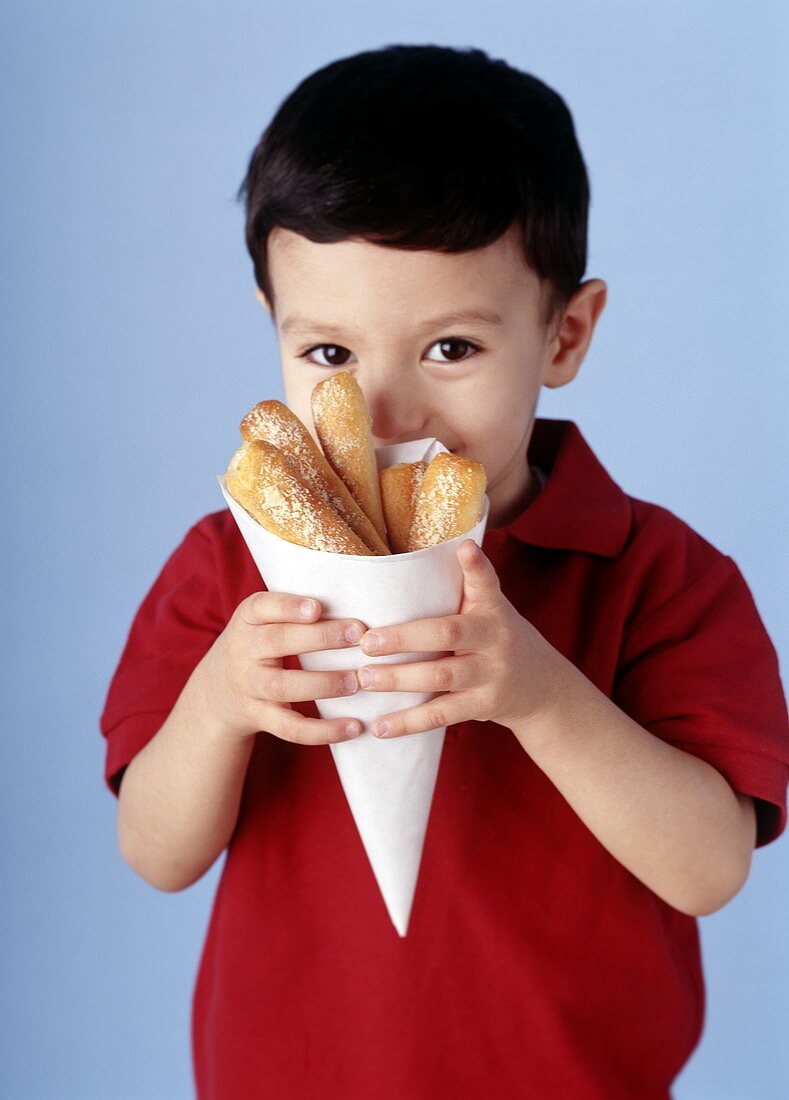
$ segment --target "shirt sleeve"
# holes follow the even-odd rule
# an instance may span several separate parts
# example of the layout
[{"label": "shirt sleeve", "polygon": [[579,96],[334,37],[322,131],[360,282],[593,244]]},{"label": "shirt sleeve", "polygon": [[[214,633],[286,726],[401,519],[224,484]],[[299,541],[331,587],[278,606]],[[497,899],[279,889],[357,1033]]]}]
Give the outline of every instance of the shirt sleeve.
[{"label": "shirt sleeve", "polygon": [[117,796],[125,767],[161,727],[190,675],[226,624],[221,613],[213,550],[210,538],[196,525],[191,528],[165,564],[134,617],[123,652],[110,684],[99,727],[107,742],[104,778],[111,792]]},{"label": "shirt sleeve", "polygon": [[787,818],[787,782],[789,778],[789,737],[786,707],[776,654],[743,576],[732,559],[721,554],[694,581],[634,625],[624,639],[613,695],[614,701],[639,724],[665,741],[712,764],[737,792],[754,797],[757,816],[757,847],[768,844],[783,832]]}]

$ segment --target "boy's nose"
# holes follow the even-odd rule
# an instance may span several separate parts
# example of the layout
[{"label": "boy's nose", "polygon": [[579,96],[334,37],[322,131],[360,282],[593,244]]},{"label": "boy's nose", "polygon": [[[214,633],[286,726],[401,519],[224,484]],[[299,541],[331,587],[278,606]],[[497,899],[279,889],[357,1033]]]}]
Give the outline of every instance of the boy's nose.
[{"label": "boy's nose", "polygon": [[382,389],[371,393],[363,389],[365,399],[372,419],[371,430],[376,446],[384,446],[421,437],[427,414],[416,399],[416,395],[405,393],[395,388]]}]

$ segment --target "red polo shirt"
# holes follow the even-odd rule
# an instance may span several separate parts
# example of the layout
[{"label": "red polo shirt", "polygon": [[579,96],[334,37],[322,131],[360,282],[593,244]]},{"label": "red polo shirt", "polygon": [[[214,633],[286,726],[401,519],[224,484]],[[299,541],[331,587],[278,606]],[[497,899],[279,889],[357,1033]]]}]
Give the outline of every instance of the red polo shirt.
[{"label": "red polo shirt", "polygon": [[[263,732],[257,738],[205,941],[193,999],[193,1044],[197,1094],[203,1100],[319,1098],[323,1100],[475,1100],[483,1095],[564,1100],[666,1100],[670,1084],[700,1040],[705,997],[696,921],[666,904],[609,855],[506,727],[470,721],[447,730],[407,938],[400,939],[391,924],[344,797],[329,747],[296,746]],[[529,457],[549,475],[544,490],[510,526],[489,532],[483,545],[511,602],[600,689],[652,734],[713,764],[735,789],[756,798],[759,846],[776,838],[785,826],[789,739],[775,653],[737,566],[666,509],[628,497],[608,476],[572,422],[537,420]],[[134,619],[100,722],[107,739],[106,781],[116,794],[124,767],[159,728],[192,670],[243,598],[263,586],[229,512],[224,509],[197,522],[167,562]],[[318,715],[312,704],[298,704],[305,715]]]}]

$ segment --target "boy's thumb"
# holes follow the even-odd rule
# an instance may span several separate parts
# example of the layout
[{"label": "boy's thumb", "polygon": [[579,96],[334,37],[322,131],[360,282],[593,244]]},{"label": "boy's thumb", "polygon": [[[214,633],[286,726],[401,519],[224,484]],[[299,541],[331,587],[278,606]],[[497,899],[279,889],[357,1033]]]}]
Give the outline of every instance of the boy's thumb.
[{"label": "boy's thumb", "polygon": [[467,539],[456,549],[457,556],[463,570],[464,588],[464,604],[472,603],[476,607],[492,606],[501,600],[501,591],[498,577],[491,562],[473,539]]}]

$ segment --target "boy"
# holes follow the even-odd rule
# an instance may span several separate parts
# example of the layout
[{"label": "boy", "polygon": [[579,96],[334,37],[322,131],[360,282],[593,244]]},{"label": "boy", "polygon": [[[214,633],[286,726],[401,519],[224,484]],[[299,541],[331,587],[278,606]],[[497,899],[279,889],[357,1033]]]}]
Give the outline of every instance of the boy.
[{"label": "boy", "polygon": [[[285,100],[253,153],[242,189],[258,296],[277,328],[287,404],[310,426],[310,392],[332,370],[351,369],[367,399],[376,447],[429,435],[486,466],[491,512],[482,553],[467,539],[458,550],[465,587],[459,614],[368,632],[361,621],[328,622],[314,600],[266,592],[227,510],[200,519],[169,559],[136,616],[101,719],[108,742],[106,780],[119,799],[119,842],[126,861],[163,891],[185,889],[228,849],[195,987],[192,1048],[200,1100],[261,1097],[378,1100],[497,1097],[647,1100],[662,1098],[701,1037],[704,995],[696,918],[725,906],[747,880],[753,850],[784,831],[789,740],[775,654],[737,565],[669,512],[626,495],[604,471],[574,423],[534,419],[540,386],[565,386],[578,372],[606,299],[601,279],[582,280],[586,259],[588,180],[567,107],[546,85],[478,51],[396,45],[338,61],[311,75]],[[429,704],[387,716],[385,737],[448,725],[408,935],[394,934],[345,801],[327,744],[359,733],[358,723],[319,720],[313,700],[352,693],[360,687],[439,692]],[[342,674],[300,671],[297,654],[359,643],[366,653],[443,651],[442,658]]]}]

